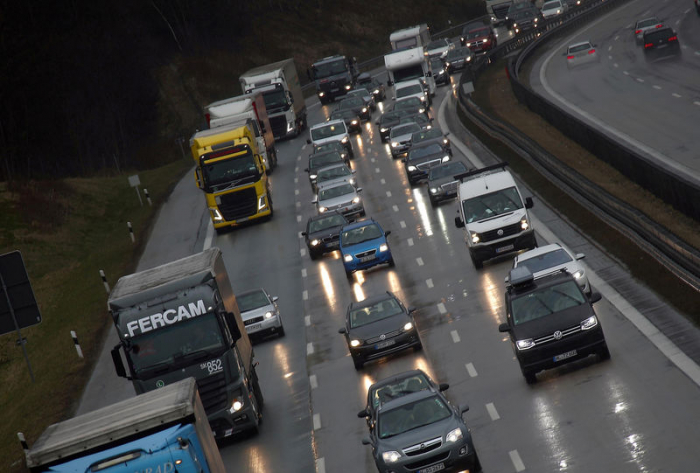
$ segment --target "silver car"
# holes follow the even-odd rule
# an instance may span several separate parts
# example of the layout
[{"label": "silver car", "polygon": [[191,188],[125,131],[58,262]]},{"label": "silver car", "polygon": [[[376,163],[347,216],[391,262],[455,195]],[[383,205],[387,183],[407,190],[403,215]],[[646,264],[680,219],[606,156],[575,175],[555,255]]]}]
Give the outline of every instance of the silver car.
[{"label": "silver car", "polygon": [[597,53],[595,48],[596,46],[587,41],[584,42],[576,43],[569,46],[564,54],[567,59],[567,68],[571,69],[572,68],[581,65],[600,62],[600,58]]},{"label": "silver car", "polygon": [[274,333],[280,336],[284,336],[285,332],[277,303],[278,297],[269,295],[263,288],[259,288],[236,295],[236,299],[246,331],[250,335],[258,335]]},{"label": "silver car", "polygon": [[343,163],[335,163],[337,164],[332,164],[319,169],[316,176],[315,189],[316,193],[323,186],[333,185],[337,183],[346,182],[353,185],[357,185],[354,176],[355,171],[350,169],[348,166]]},{"label": "silver car", "polygon": [[533,249],[520,254],[514,258],[513,268],[521,266],[527,267],[535,278],[541,275],[563,269],[572,274],[583,292],[590,296],[592,289],[583,266],[577,262],[586,256],[582,253],[573,255],[566,249],[557,243],[554,243]]},{"label": "silver car", "polygon": [[643,33],[651,29],[663,27],[663,23],[656,17],[650,17],[645,19],[639,20],[636,23],[634,28],[635,38],[635,42],[642,45]]},{"label": "silver car", "polygon": [[421,131],[421,126],[415,123],[410,123],[402,125],[394,126],[391,130],[390,135],[391,151],[392,157],[396,158],[407,152],[411,145],[411,138],[414,133]]},{"label": "silver car", "polygon": [[319,215],[334,210],[339,212],[348,219],[352,220],[360,216],[365,216],[365,211],[364,206],[359,194],[363,188],[356,188],[350,183],[343,182],[321,187],[318,191],[317,197],[312,201],[316,206]]}]

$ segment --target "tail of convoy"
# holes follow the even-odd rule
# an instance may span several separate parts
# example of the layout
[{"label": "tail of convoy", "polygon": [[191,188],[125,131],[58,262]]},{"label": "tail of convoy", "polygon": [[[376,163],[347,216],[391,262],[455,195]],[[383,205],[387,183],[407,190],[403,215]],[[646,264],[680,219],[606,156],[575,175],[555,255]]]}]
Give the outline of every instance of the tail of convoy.
[{"label": "tail of convoy", "polygon": [[188,378],[165,387],[50,426],[42,434],[26,455],[27,466],[32,473],[55,472],[89,472],[108,471],[112,473],[155,472],[162,473],[186,472],[225,473],[225,468],[206,416],[194,378]]},{"label": "tail of convoy", "polygon": [[410,49],[419,47],[424,49],[430,41],[430,34],[427,24],[421,24],[393,32],[390,36],[391,49],[394,51],[406,49]]},{"label": "tail of convoy", "polygon": [[339,96],[343,96],[349,91],[355,88],[356,83],[359,72],[357,68],[355,58],[350,58],[340,55],[336,55],[323,58],[315,62],[307,72],[310,80],[314,81],[318,97],[322,104],[332,102]]},{"label": "tail of convoy", "polygon": [[[247,430],[257,431],[261,416],[263,400],[255,368],[253,348],[246,332],[225,267],[221,251],[217,248],[211,248],[203,252],[166,264],[120,278],[110,294],[108,304],[120,341],[111,352],[117,375],[131,380],[137,394],[147,393],[189,377],[195,377],[203,406],[215,437],[222,438]],[[130,370],[128,376],[122,357],[122,353]]]},{"label": "tail of convoy", "polygon": [[262,93],[274,137],[278,139],[297,136],[307,125],[307,111],[297,71],[292,58],[254,68],[241,75],[239,79],[243,93],[248,95],[254,91]]},{"label": "tail of convoy", "polygon": [[389,77],[387,84],[391,85],[410,80],[419,79],[423,84],[425,89],[429,91],[430,95],[434,97],[436,89],[435,82],[422,46],[414,48],[395,51],[384,56],[385,64]]},{"label": "tail of convoy", "polygon": [[196,164],[195,177],[197,185],[205,194],[207,204],[215,230],[220,231],[226,228],[262,218],[270,218],[273,214],[273,203],[265,165],[259,153],[252,123],[242,126],[230,125],[197,132],[190,140],[191,152]]},{"label": "tail of convoy", "polygon": [[243,126],[250,122],[255,135],[259,151],[264,161],[268,175],[277,165],[276,151],[274,147],[275,141],[262,93],[254,92],[249,94],[234,97],[209,104],[205,108],[205,117],[209,128],[215,128],[234,125]]}]

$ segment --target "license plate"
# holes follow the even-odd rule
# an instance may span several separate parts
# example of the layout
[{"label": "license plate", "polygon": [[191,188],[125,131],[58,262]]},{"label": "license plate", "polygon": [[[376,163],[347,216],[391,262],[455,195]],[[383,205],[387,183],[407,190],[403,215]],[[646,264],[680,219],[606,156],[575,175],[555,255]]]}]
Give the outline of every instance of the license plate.
[{"label": "license plate", "polygon": [[336,88],[334,88],[330,90],[332,91],[330,92],[336,92],[340,89]]},{"label": "license plate", "polygon": [[[380,342],[375,345],[375,349],[380,349],[385,348],[391,346],[395,344],[395,340],[385,340],[387,341]],[[433,470],[436,471],[438,470]]]},{"label": "license plate", "polygon": [[510,245],[509,245],[502,247],[496,249],[496,254],[501,253],[512,250],[514,249],[514,245],[512,244]]},{"label": "license plate", "polygon": [[259,324],[255,324],[249,325],[246,327],[247,332],[248,331],[256,330],[261,328],[262,324],[258,323]]},{"label": "license plate", "polygon": [[449,190],[445,192],[445,195],[449,196],[456,195],[456,191],[454,190]]},{"label": "license plate", "polygon": [[431,473],[443,470],[445,469],[445,467],[444,463],[439,463],[425,468],[418,471],[418,473]]},{"label": "license plate", "polygon": [[577,351],[575,350],[571,350],[571,351],[558,355],[553,358],[553,361],[556,362],[573,357],[577,355]]},{"label": "license plate", "polygon": [[668,46],[668,44],[660,44],[656,47],[658,48],[661,49],[659,48],[664,48]]},{"label": "license plate", "polygon": [[368,255],[370,256],[365,256],[358,259],[362,262],[366,262],[374,260],[377,257],[374,255]]},{"label": "license plate", "polygon": [[327,247],[338,247],[339,245],[339,241],[332,241],[327,244]]}]

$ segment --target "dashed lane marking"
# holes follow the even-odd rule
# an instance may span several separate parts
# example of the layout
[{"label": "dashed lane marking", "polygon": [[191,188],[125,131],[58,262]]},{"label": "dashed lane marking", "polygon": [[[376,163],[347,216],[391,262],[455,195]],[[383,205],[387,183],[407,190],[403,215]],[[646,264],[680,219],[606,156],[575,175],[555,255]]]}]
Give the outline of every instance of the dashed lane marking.
[{"label": "dashed lane marking", "polygon": [[297,189],[295,189],[295,195],[299,195],[300,191]]},{"label": "dashed lane marking", "polygon": [[302,221],[302,217],[301,215],[297,215],[297,222],[301,222]]},{"label": "dashed lane marking", "polygon": [[383,177],[382,179],[381,177],[380,182],[382,185],[386,184],[386,181]]},{"label": "dashed lane marking", "polygon": [[412,238],[408,238],[407,241],[409,247],[414,246],[414,243]]},{"label": "dashed lane marking", "polygon": [[306,315],[304,319],[305,321],[305,326],[309,327],[311,324],[311,317],[310,315]]},{"label": "dashed lane marking", "polygon": [[380,173],[381,171],[379,167],[376,167],[375,169],[375,173]]},{"label": "dashed lane marking", "polygon": [[401,228],[404,229],[406,228],[406,222],[404,221],[400,221],[399,223]]},{"label": "dashed lane marking", "polygon": [[302,294],[302,299],[304,300],[308,300],[308,291],[306,290],[304,290]]},{"label": "dashed lane marking", "polygon": [[671,95],[676,98],[681,98],[682,96],[676,93],[672,93]]},{"label": "dashed lane marking", "polygon": [[509,454],[510,458],[515,468],[515,472],[520,472],[525,470],[525,466],[521,459],[519,454],[516,449],[509,452]]},{"label": "dashed lane marking", "polygon": [[493,403],[490,403],[486,404],[487,413],[488,412],[490,416],[492,421],[496,421],[496,420],[500,419],[500,417]]},{"label": "dashed lane marking", "polygon": [[468,373],[472,378],[477,376],[478,374],[473,364],[470,362],[465,365],[466,368]]},{"label": "dashed lane marking", "polygon": [[640,78],[636,78],[636,82],[637,81],[641,83],[644,83],[644,80]]},{"label": "dashed lane marking", "polygon": [[309,342],[307,344],[307,356],[313,354],[314,352],[314,348],[313,343]]},{"label": "dashed lane marking", "polygon": [[459,343],[461,340],[456,330],[452,330],[451,332],[451,336],[453,340],[454,343]]},{"label": "dashed lane marking", "polygon": [[399,209],[397,205],[393,205],[392,208],[396,213],[397,211],[398,213]]},{"label": "dashed lane marking", "polygon": [[307,277],[307,272],[306,268],[302,268],[301,273],[302,277],[305,278]]},{"label": "dashed lane marking", "polygon": [[310,385],[311,389],[316,389],[318,388],[318,384],[317,377],[316,375],[310,375],[309,378]]},{"label": "dashed lane marking", "polygon": [[437,304],[437,306],[439,313],[444,315],[445,314],[447,313],[447,310],[444,304],[444,303],[441,302]]},{"label": "dashed lane marking", "polygon": [[653,85],[652,87],[657,90],[662,90],[662,87],[657,85]]},{"label": "dashed lane marking", "polygon": [[390,198],[392,195],[391,191],[386,191],[386,196]]},{"label": "dashed lane marking", "polygon": [[326,473],[325,466],[325,459],[326,458],[322,457],[316,460],[316,469],[317,473]]},{"label": "dashed lane marking", "polygon": [[314,430],[319,430],[321,427],[321,418],[319,413],[313,415],[313,422]]},{"label": "dashed lane marking", "polygon": [[432,278],[430,278],[426,280],[426,284],[428,288],[433,288],[434,286]]},{"label": "dashed lane marking", "polygon": [[423,266],[424,264],[424,263],[421,257],[417,257],[419,258],[416,258],[416,263],[417,261],[418,266]]},{"label": "dashed lane marking", "polygon": [[294,181],[295,184],[298,183],[298,177],[296,177],[295,176]]},{"label": "dashed lane marking", "polygon": [[300,256],[303,257],[306,255],[306,250],[307,249],[303,248],[301,249],[300,250]]}]

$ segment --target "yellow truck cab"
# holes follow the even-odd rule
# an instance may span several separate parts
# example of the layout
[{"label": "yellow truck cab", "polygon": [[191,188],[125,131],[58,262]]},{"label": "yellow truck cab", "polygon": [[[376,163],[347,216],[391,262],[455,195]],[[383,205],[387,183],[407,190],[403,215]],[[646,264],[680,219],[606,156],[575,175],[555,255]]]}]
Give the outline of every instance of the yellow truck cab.
[{"label": "yellow truck cab", "polygon": [[190,140],[191,153],[196,163],[195,174],[196,184],[205,194],[207,204],[214,227],[217,232],[231,226],[235,226],[259,218],[272,218],[273,208],[270,186],[263,160],[258,151],[254,133],[249,124],[243,126],[223,127],[197,132]]}]

